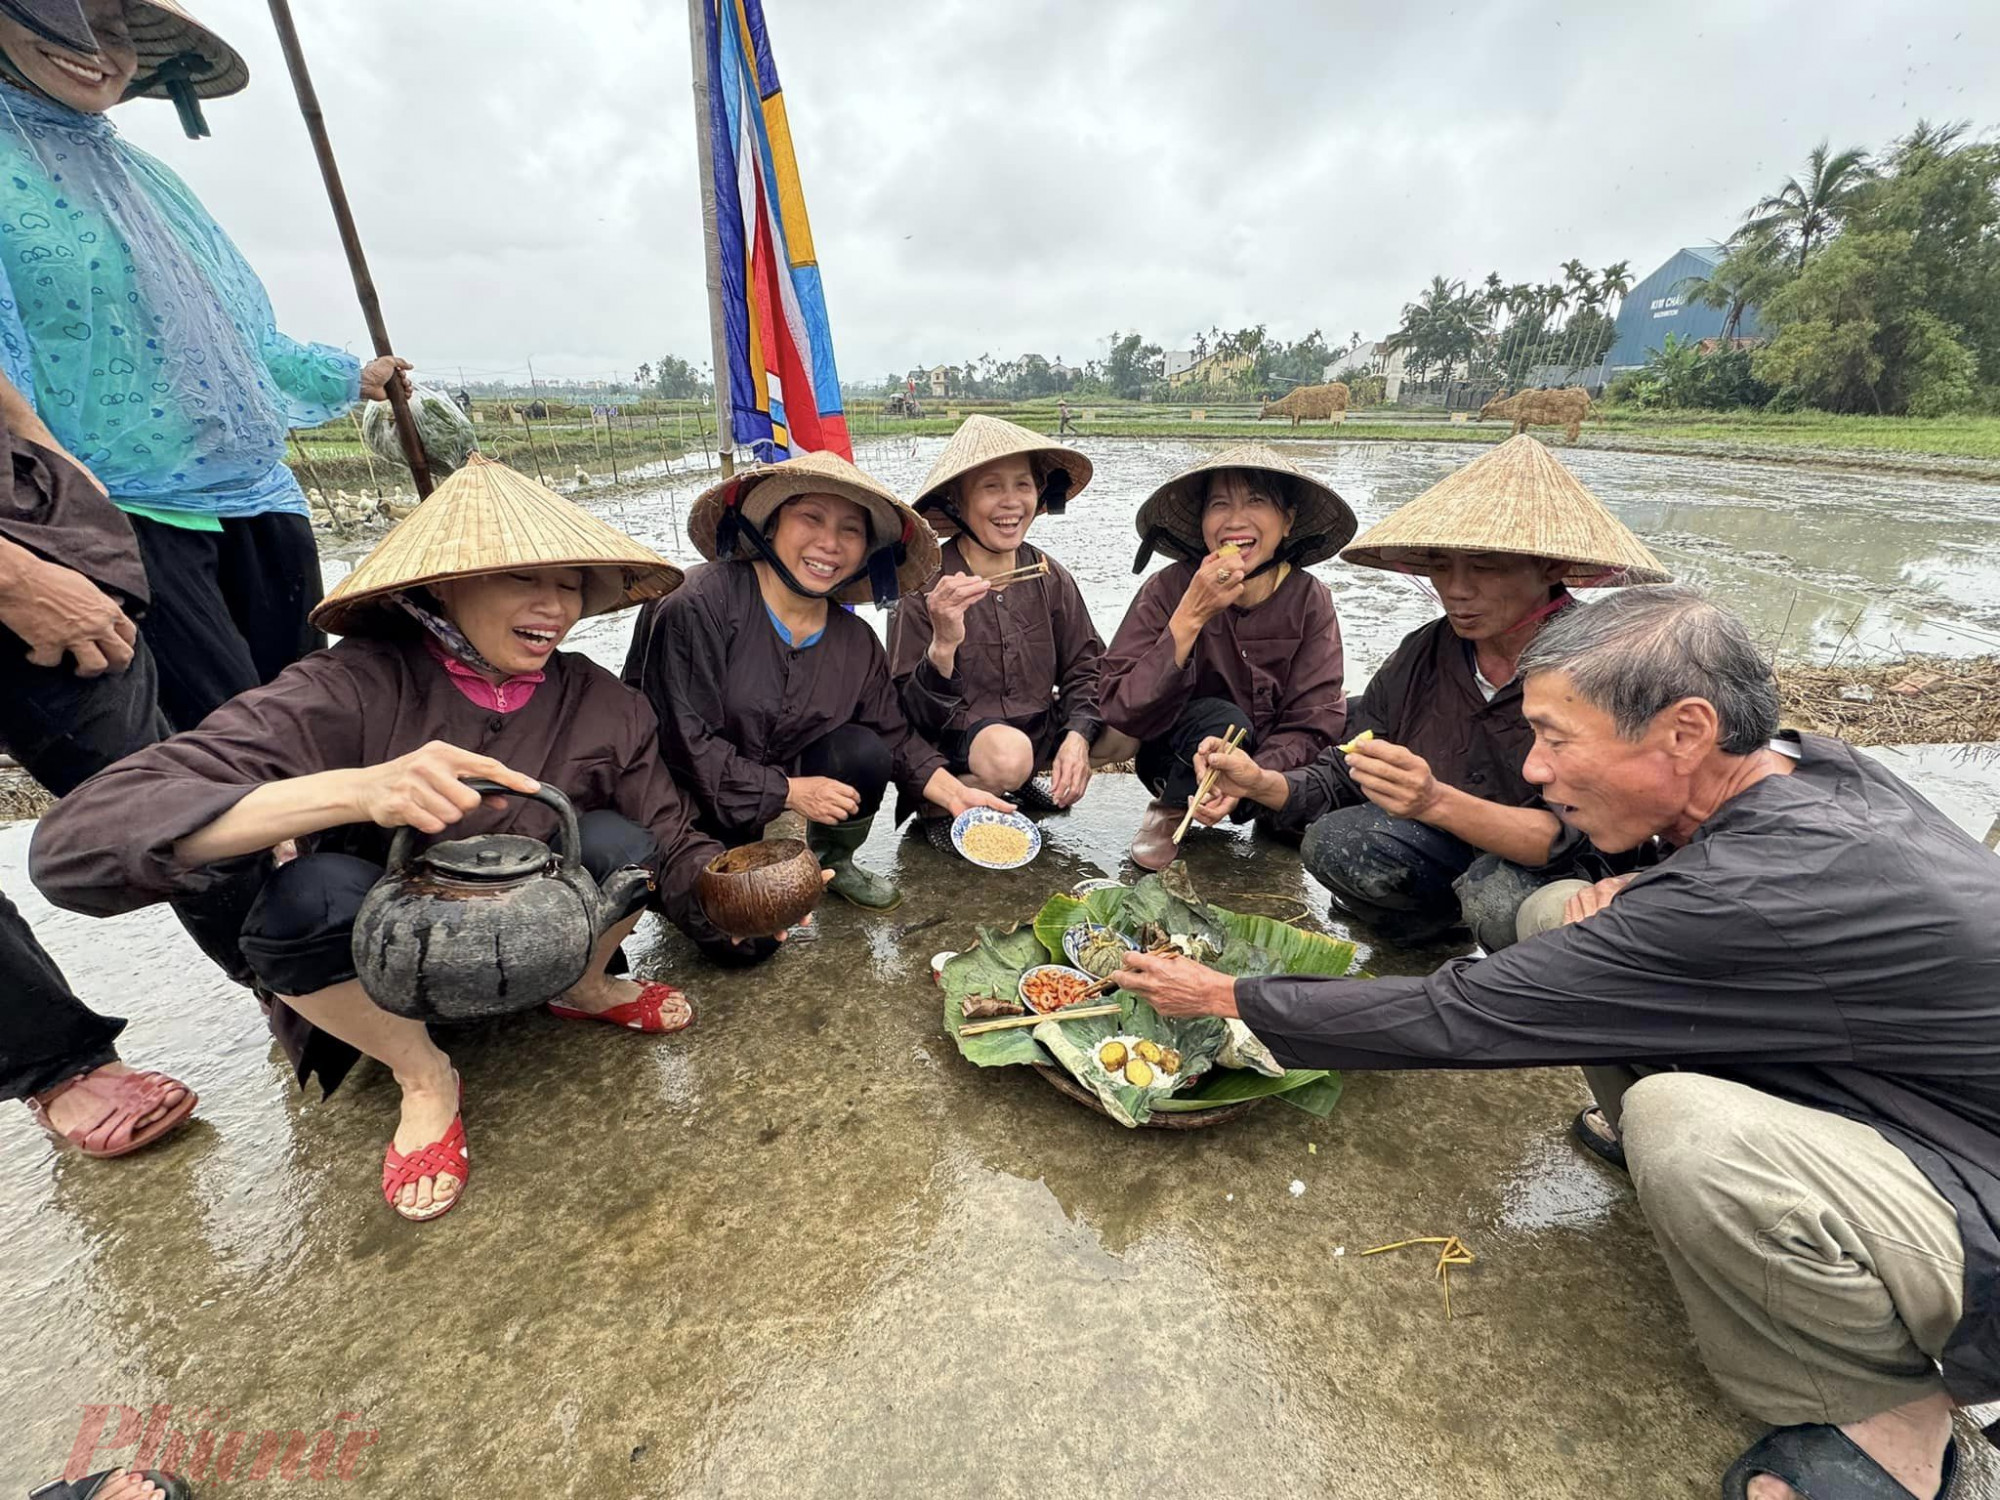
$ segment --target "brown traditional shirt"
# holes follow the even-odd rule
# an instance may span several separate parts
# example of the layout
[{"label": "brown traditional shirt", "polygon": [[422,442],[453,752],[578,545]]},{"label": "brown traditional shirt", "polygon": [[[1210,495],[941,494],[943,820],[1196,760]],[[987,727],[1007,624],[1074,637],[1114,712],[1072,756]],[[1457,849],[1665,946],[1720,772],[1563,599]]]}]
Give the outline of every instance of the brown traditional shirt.
[{"label": "brown traditional shirt", "polygon": [[1175,664],[1175,642],[1167,624],[1196,571],[1192,563],[1177,562],[1144,580],[1106,654],[1103,670],[1103,718],[1110,727],[1145,742],[1168,734],[1191,698],[1212,697],[1230,700],[1250,716],[1256,763],[1269,770],[1286,771],[1304,764],[1341,740],[1346,714],[1342,687],[1343,655],[1337,616],[1327,584],[1303,569],[1293,569],[1266,602],[1253,609],[1226,608],[1204,625],[1184,666]]},{"label": "brown traditional shirt", "polygon": [[698,565],[675,593],[643,609],[625,665],[625,681],[643,689],[658,715],[661,751],[698,803],[705,827],[730,838],[759,828],[784,812],[790,770],[806,748],[843,724],[856,723],[878,733],[892,751],[895,781],[909,797],[920,797],[926,781],[945,761],[936,749],[911,733],[893,685],[882,645],[863,620],[836,604],[830,605],[825,629],[812,646],[793,646],[779,635],[765,606],[753,564],[730,562]]},{"label": "brown traditional shirt", "polygon": [[[693,827],[692,808],[658,755],[655,719],[645,700],[583,656],[557,651],[531,700],[505,715],[480,707],[456,690],[420,639],[349,638],[294,663],[269,684],[238,696],[193,729],[135,753],[81,785],[40,821],[31,849],[31,877],[50,902],[101,917],[204,890],[216,879],[213,868],[190,865],[175,854],[176,843],[212,822],[260,785],[322,771],[375,766],[436,740],[484,755],[566,793],[579,812],[612,809],[651,833],[659,846],[658,903],[667,918],[700,942],[722,940],[697,903],[693,887],[701,868],[722,849]],[[509,798],[503,808],[475,807],[452,827],[452,836],[513,830],[551,842],[558,828],[555,812],[534,801]],[[307,851],[335,850],[382,862],[392,831],[359,823],[335,828],[299,841]]]},{"label": "brown traditional shirt", "polygon": [[132,525],[69,459],[11,431],[0,421],[0,437],[11,453],[12,483],[0,498],[0,536],[62,567],[73,569],[137,614],[151,598]]},{"label": "brown traditional shirt", "polygon": [[[1531,807],[1540,803],[1540,791],[1523,777],[1523,768],[1535,735],[1523,716],[1521,680],[1518,675],[1487,698],[1478,682],[1473,646],[1454,634],[1447,619],[1439,619],[1408,634],[1374,676],[1349,714],[1343,735],[1349,739],[1367,730],[1424,758],[1440,783],[1507,807]],[[1328,811],[1367,800],[1348,774],[1345,758],[1334,745],[1307,764],[1286,772],[1290,796],[1275,818],[1280,827],[1302,829]]]},{"label": "brown traditional shirt", "polygon": [[[1100,665],[1104,649],[1077,584],[1067,569],[1039,549],[1023,544],[1016,554],[1020,567],[1046,562],[1048,574],[1008,583],[965,612],[965,636],[948,679],[928,659],[934,631],[927,597],[913,594],[899,601],[889,633],[890,670],[911,726],[935,744],[984,720],[1036,721],[1028,731],[1042,754],[1051,753],[1064,734],[1074,732],[1093,742],[1101,727],[1098,702]],[[943,543],[941,576],[970,572],[955,537]]]},{"label": "brown traditional shirt", "polygon": [[1484,959],[1456,959],[1428,977],[1355,980],[1272,977],[1236,981],[1240,1015],[1287,1066],[1377,1069],[1642,1064],[1706,1073],[1866,1123],[1904,1152],[1956,1211],[1965,1253],[1964,1313],[1942,1356],[1947,1387],[1965,1405],[2000,1399],[2000,922],[2000,861],[1881,765],[1837,740],[1801,734],[1793,774],[1768,776],[1723,804],[1680,850],[1633,878],[1601,912]]}]

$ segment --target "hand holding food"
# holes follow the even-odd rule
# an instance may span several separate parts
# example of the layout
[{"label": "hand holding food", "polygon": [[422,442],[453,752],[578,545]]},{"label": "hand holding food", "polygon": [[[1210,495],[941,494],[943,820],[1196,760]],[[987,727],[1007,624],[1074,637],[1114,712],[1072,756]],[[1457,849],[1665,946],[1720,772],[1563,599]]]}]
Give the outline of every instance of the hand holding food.
[{"label": "hand holding food", "polygon": [[1241,599],[1245,584],[1239,554],[1231,548],[1208,555],[1196,568],[1176,612],[1198,627]]},{"label": "hand holding food", "polygon": [[1161,1015],[1175,1017],[1217,1016],[1230,1017],[1237,1015],[1233,978],[1177,954],[1134,953],[1128,956],[1123,967],[1113,978],[1117,986],[1145,998]]},{"label": "hand holding food", "polygon": [[1426,760],[1401,746],[1373,737],[1371,730],[1345,746],[1349,774],[1368,799],[1391,815],[1421,821],[1431,814],[1442,791]]},{"label": "hand holding food", "polygon": [[965,616],[968,608],[992,591],[987,580],[971,572],[942,576],[927,594],[933,632],[933,643],[942,648],[954,650],[965,640]]}]

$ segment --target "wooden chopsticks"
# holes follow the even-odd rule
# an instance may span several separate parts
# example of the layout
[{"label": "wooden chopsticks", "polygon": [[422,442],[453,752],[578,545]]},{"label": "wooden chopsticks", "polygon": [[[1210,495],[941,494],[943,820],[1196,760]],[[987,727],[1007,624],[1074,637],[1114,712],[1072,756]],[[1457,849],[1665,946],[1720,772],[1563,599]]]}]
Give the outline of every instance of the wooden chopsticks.
[{"label": "wooden chopsticks", "polygon": [[1051,1020],[1066,1021],[1100,1017],[1117,1014],[1122,1010],[1118,1003],[1094,1006],[1071,1006],[1047,1013],[1030,1012],[1024,1015],[961,1025],[959,1036],[972,1036],[1000,1030],[1027,1027]]},{"label": "wooden chopsticks", "polygon": [[1049,570],[1047,560],[1042,559],[1035,563],[1016,568],[987,578],[988,583],[992,585],[1003,584],[1031,577],[1045,576]]},{"label": "wooden chopsticks", "polygon": [[[1184,837],[1195,817],[1196,810],[1207,797],[1212,788],[1218,774],[1216,770],[1212,769],[1203,779],[1189,804],[1188,811],[1173,835],[1172,842],[1177,845]],[[1232,726],[1224,733],[1223,742],[1224,749],[1236,749],[1247,738],[1248,730],[1240,726]]]}]

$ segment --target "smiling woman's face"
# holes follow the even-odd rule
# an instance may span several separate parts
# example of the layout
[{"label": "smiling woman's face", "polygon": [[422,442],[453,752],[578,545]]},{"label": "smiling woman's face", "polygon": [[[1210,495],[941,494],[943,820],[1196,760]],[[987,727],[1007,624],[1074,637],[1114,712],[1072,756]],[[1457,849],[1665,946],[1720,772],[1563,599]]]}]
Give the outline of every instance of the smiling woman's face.
[{"label": "smiling woman's face", "polygon": [[780,507],[771,536],[772,550],[797,582],[809,591],[824,595],[857,572],[868,554],[868,513],[857,503],[835,495],[808,493],[788,500]]},{"label": "smiling woman's face", "polygon": [[990,462],[964,475],[959,485],[959,509],[975,541],[987,551],[1001,555],[1011,554],[1023,540],[1039,506],[1040,492],[1030,460],[1025,455],[1011,455]]},{"label": "smiling woman's face", "polygon": [[1249,571],[1272,559],[1292,528],[1292,518],[1279,499],[1275,481],[1262,474],[1236,470],[1223,470],[1209,478],[1202,518],[1203,540],[1211,553],[1230,541],[1240,547],[1242,567]]},{"label": "smiling woman's face", "polygon": [[582,614],[583,570],[573,568],[543,568],[453,580],[431,586],[450,619],[489,663],[509,677],[540,671]]},{"label": "smiling woman's face", "polygon": [[136,73],[138,57],[128,34],[124,0],[84,0],[82,8],[100,49],[95,53],[79,53],[47,40],[9,18],[0,17],[0,47],[28,81],[59,102],[81,112],[102,114],[120,101]]}]

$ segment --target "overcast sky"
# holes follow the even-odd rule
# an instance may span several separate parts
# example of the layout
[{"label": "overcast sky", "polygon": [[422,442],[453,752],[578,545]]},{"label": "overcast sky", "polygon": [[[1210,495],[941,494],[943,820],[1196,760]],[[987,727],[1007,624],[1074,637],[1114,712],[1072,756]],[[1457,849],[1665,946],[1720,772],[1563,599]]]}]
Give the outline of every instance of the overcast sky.
[{"label": "overcast sky", "polygon": [[[2000,125],[2000,7],[1991,0],[1726,0],[1653,6],[1471,0],[1422,6],[1108,0],[765,0],[845,379],[1028,349],[1082,363],[1115,327],[1182,348],[1196,329],[1266,322],[1277,335],[1381,336],[1432,274],[1542,281],[1572,254],[1596,267],[1627,258],[1643,276],[1679,246],[1724,236],[1752,199],[1779,186],[1821,136],[1875,147],[1922,116]],[[607,376],[669,351],[704,363],[708,352],[685,8],[671,0],[292,0],[398,350],[432,373]],[[250,61],[250,91],[209,105],[213,139],[188,142],[164,102],[121,105],[121,127],[187,176],[265,279],[287,332],[363,349],[366,337],[264,4],[257,0],[190,0]]]}]

